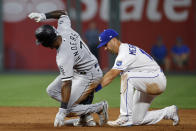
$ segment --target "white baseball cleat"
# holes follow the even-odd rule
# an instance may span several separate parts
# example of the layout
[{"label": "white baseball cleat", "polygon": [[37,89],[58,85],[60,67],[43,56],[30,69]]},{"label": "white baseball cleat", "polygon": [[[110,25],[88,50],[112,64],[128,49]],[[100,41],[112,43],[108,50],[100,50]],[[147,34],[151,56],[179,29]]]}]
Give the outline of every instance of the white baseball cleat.
[{"label": "white baseball cleat", "polygon": [[92,116],[90,115],[86,115],[82,117],[81,117],[76,121],[73,123],[73,126],[78,126],[76,127],[81,126],[85,126],[92,127],[96,126],[96,123],[94,121]]},{"label": "white baseball cleat", "polygon": [[69,119],[64,121],[64,125],[67,126],[73,126],[75,122],[76,123],[78,120],[79,122],[79,118],[74,118],[76,119]]},{"label": "white baseball cleat", "polygon": [[163,118],[165,119],[169,119],[173,121],[173,125],[175,126],[178,125],[180,120],[178,114],[178,110],[177,106],[173,105],[172,106],[166,107],[167,111],[167,113],[165,117]]},{"label": "white baseball cleat", "polygon": [[122,116],[120,115],[117,120],[113,121],[109,121],[106,123],[110,126],[131,126],[132,124],[132,122],[130,118],[128,117],[130,116]]},{"label": "white baseball cleat", "polygon": [[107,123],[108,119],[108,105],[107,101],[103,101],[102,103],[102,107],[103,106],[101,111],[99,113],[98,111],[99,121],[99,125],[101,126]]},{"label": "white baseball cleat", "polygon": [[87,125],[85,126],[92,127],[96,126],[96,122],[93,120],[89,121],[85,124]]},{"label": "white baseball cleat", "polygon": [[171,107],[171,114],[170,119],[173,120],[173,124],[174,126],[178,125],[180,120],[178,114],[178,110],[177,106],[173,105]]}]

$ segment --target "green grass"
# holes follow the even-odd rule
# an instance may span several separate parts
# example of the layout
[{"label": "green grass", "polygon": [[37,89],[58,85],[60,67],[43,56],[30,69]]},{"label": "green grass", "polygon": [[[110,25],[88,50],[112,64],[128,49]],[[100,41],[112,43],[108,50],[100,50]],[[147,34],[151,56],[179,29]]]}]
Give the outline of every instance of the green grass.
[{"label": "green grass", "polygon": [[168,76],[167,79],[167,88],[165,92],[160,96],[158,96],[155,100],[152,105],[154,107],[165,107],[165,106],[174,104],[180,107],[181,108],[196,108],[196,76],[191,76],[185,75],[187,76],[179,75],[181,76],[174,75],[176,76]]},{"label": "green grass", "polygon": [[49,97],[46,92],[46,87],[55,79],[56,75],[44,75],[36,74],[38,75],[33,74],[33,75],[17,74],[9,75],[11,74],[7,74],[5,75],[0,75],[0,106],[56,106],[59,104],[58,103]]},{"label": "green grass", "polygon": [[[55,106],[59,107],[59,103],[49,97],[46,92],[46,88],[55,78],[58,74],[2,74],[0,77],[0,106]],[[196,108],[196,76],[190,75],[168,75],[167,78],[167,88],[165,92],[154,100],[152,104],[152,108],[161,108],[170,105],[174,104],[181,108]],[[95,94],[94,103],[103,100],[108,100],[110,107],[119,107],[120,103],[120,78],[118,77],[109,85],[97,93]]]}]

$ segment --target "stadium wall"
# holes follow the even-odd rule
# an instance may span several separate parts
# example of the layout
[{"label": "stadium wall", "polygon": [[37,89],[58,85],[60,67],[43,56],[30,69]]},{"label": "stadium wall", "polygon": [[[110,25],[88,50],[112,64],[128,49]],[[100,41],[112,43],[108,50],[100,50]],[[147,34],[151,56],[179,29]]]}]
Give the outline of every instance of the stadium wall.
[{"label": "stadium wall", "polygon": [[[120,5],[121,36],[122,42],[126,42],[134,44],[144,49],[149,53],[153,44],[155,43],[157,36],[161,36],[169,51],[174,44],[177,37],[182,37],[185,43],[190,47],[191,51],[189,66],[190,70],[196,70],[195,59],[196,39],[194,18],[195,16],[195,6],[196,2],[193,0],[127,0],[121,0]],[[55,58],[55,50],[51,50],[41,47],[35,45],[35,41],[34,32],[36,28],[43,24],[50,24],[56,26],[56,21],[52,20],[41,23],[36,23],[26,17],[32,11],[41,12],[45,12],[60,9],[66,9],[66,0],[47,0],[33,1],[19,0],[15,1],[11,0],[4,0],[3,3],[4,11],[3,15],[4,35],[4,65],[5,69],[10,70],[57,70]],[[109,0],[82,0],[82,10],[81,14],[82,32],[85,32],[92,21],[96,22],[100,31],[103,31],[104,29],[109,27],[108,21],[109,21]],[[101,49],[100,50],[100,61],[102,68],[106,68],[108,65],[108,54]],[[73,21],[73,28],[75,28],[74,20],[76,19],[74,13],[74,4],[73,6],[70,14]]]}]

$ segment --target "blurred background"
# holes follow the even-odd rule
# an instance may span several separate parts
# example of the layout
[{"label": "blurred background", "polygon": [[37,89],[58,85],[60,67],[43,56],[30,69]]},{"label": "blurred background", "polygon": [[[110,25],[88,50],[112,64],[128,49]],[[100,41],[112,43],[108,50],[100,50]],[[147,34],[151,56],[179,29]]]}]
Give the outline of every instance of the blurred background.
[{"label": "blurred background", "polygon": [[[1,0],[0,7],[0,56],[0,69],[4,71],[14,70],[23,71],[58,71],[55,61],[55,51],[49,51],[45,48],[36,46],[35,43],[34,31],[39,26],[47,23],[56,26],[57,21],[52,20],[41,23],[37,23],[27,18],[27,15],[32,12],[46,12],[59,9],[64,9],[68,11],[71,19],[72,19],[72,27],[79,32],[90,48],[93,53],[97,56],[103,70],[109,68],[113,65],[114,56],[111,56],[102,50],[93,50],[93,47],[96,47],[98,43],[97,35],[105,29],[108,28],[112,28],[118,31],[121,37],[121,41],[137,45],[142,48],[155,57],[155,58],[164,69],[168,71],[175,71],[173,70],[181,71],[183,70],[192,72],[196,70],[196,2],[193,0],[54,0]],[[176,43],[181,43],[181,47]]]},{"label": "blurred background", "polygon": [[[40,92],[45,92],[45,89],[50,82],[55,78],[58,73],[58,69],[56,65],[56,51],[45,48],[40,46],[36,46],[34,34],[35,29],[43,24],[49,24],[57,26],[57,21],[51,20],[45,22],[37,23],[27,18],[27,15],[32,12],[45,12],[62,9],[67,10],[72,21],[72,27],[79,33],[91,50],[92,52],[98,59],[102,69],[106,71],[112,67],[114,62],[115,56],[108,54],[102,49],[97,50],[96,47],[98,43],[98,34],[107,28],[112,28],[119,32],[121,41],[127,43],[133,44],[143,49],[154,57],[154,58],[164,70],[167,74],[170,90],[175,90],[176,83],[183,88],[180,93],[176,95],[180,97],[184,91],[196,90],[196,74],[196,10],[196,4],[195,0],[0,0],[0,84],[0,92],[7,93],[0,95],[1,100],[7,100],[7,95],[13,96],[12,92],[7,91],[9,87],[17,86],[18,93],[25,94],[24,89],[32,88],[32,96]],[[29,73],[38,72],[56,73],[51,76],[49,75],[37,74],[32,77],[28,74],[28,78],[24,75],[20,77],[23,72]],[[20,101],[29,98],[29,94],[26,95],[26,97],[14,99]],[[33,92],[34,87],[43,87],[41,90]],[[192,102],[196,100],[194,92],[193,92]],[[0,105],[7,105],[1,101],[0,101]],[[189,85],[183,84],[186,80]],[[174,77],[172,73],[178,73]],[[40,97],[44,94],[46,97],[46,93],[42,93]],[[23,89],[23,93],[19,91]],[[116,83],[119,84],[120,80]],[[36,105],[34,102],[32,105]]]}]

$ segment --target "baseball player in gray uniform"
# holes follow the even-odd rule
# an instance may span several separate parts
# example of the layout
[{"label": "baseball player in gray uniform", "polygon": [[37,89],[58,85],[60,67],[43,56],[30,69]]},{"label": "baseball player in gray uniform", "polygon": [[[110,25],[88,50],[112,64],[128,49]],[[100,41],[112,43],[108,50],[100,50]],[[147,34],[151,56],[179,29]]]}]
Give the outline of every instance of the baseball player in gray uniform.
[{"label": "baseball player in gray uniform", "polygon": [[152,57],[143,50],[136,46],[131,44],[126,43],[122,43],[118,38],[118,33],[112,29],[108,29],[103,32],[99,35],[100,44],[97,48],[104,46],[105,50],[118,55],[117,56],[114,65],[112,69],[106,73],[102,79],[101,84],[96,88],[96,92],[97,91],[109,84],[116,77],[120,74],[121,76],[121,85],[120,94],[121,98],[120,111],[120,115],[118,119],[114,121],[108,121],[108,125],[115,126],[122,126],[141,125],[145,125],[154,124],[158,122],[162,119],[169,119],[173,120],[173,125],[177,125],[179,123],[179,119],[177,111],[177,106],[173,105],[160,110],[148,111],[149,108],[154,98],[164,92],[166,88],[166,78],[164,74],[157,63],[153,59]]},{"label": "baseball player in gray uniform", "polygon": [[58,10],[47,13],[30,13],[29,18],[33,19],[37,22],[43,21],[47,19],[54,18],[58,19],[58,25],[57,30],[55,27],[48,25],[43,25],[36,29],[35,34],[37,40],[36,44],[41,44],[42,46],[57,50],[56,61],[60,71],[60,75],[49,85],[47,89],[47,93],[53,98],[62,103],[57,114],[54,122],[54,126],[64,126],[64,117],[80,116],[80,119],[73,124],[76,126],[95,126],[96,124],[93,120],[91,113],[98,113],[100,120],[100,126],[107,122],[108,116],[107,111],[108,105],[106,101],[101,102],[96,104],[92,104],[94,89],[100,81],[103,74],[100,68],[97,60],[93,54],[91,53],[86,45],[80,37],[78,33],[74,31],[71,27],[71,22],[66,12],[62,10]]}]

